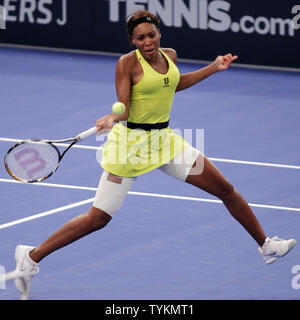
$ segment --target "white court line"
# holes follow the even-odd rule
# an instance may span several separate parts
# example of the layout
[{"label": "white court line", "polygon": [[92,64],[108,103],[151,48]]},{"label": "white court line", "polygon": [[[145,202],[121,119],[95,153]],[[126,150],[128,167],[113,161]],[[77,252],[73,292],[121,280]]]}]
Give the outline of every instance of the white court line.
[{"label": "white court line", "polygon": [[94,198],[91,198],[89,199],[64,206],[51,210],[47,211],[20,219],[16,220],[0,225],[0,229],[8,228],[8,227],[22,223],[36,219],[49,215],[55,214],[56,213],[74,208],[85,204],[90,203],[94,201]]},{"label": "white court line", "polygon": [[234,160],[229,159],[213,158],[209,158],[211,161],[220,162],[234,163],[243,164],[254,165],[261,166],[265,166],[281,168],[293,169],[300,170],[300,166],[294,165],[288,165],[271,163],[257,162],[252,161]]},{"label": "white court line", "polygon": [[[280,168],[293,169],[300,170],[300,166],[296,165],[289,165],[273,163],[257,162],[253,161],[235,160],[229,159],[215,158],[209,157],[208,159],[212,161],[219,162],[231,163],[242,164],[250,165],[263,166],[273,167]],[[101,150],[104,148],[99,146],[78,145],[74,145],[72,148],[84,149],[91,150]],[[23,139],[2,138],[0,136],[0,141],[7,142],[15,142],[15,143],[20,141]],[[54,144],[57,146],[61,146],[66,147],[70,145],[68,144],[60,143],[58,144]]]},{"label": "white court line", "polygon": [[[211,199],[190,197],[180,196],[165,194],[150,193],[136,192],[130,191],[127,193],[131,195],[142,196],[153,197],[173,199],[180,200],[194,201],[211,203],[215,203],[222,204],[222,201],[218,200]],[[61,188],[76,189],[94,191],[98,189],[95,187],[87,187],[71,185],[57,184],[48,183],[42,182],[44,183],[40,183],[30,184],[32,185],[48,187]],[[300,212],[300,208],[287,207],[281,206],[268,205],[262,204],[248,203],[250,207],[254,207],[268,209],[287,211],[291,211]],[[31,216],[37,218],[54,213],[72,208],[72,206],[78,206],[84,204],[83,202],[79,202],[72,205],[63,207],[42,213],[37,215]],[[0,179],[0,182],[12,183],[21,184],[25,184],[18,181],[11,179]],[[0,225],[0,229],[2,229],[4,225],[5,227],[10,226],[8,222],[8,224]],[[27,218],[18,220],[17,221],[25,222]],[[85,203],[92,202],[92,199],[88,199]]]}]

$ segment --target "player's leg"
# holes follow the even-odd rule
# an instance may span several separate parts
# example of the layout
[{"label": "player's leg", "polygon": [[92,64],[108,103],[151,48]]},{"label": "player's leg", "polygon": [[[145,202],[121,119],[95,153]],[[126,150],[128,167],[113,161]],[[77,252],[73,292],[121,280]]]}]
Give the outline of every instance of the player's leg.
[{"label": "player's leg", "polygon": [[48,238],[47,240],[40,245],[36,247],[20,245],[17,246],[15,251],[16,269],[15,271],[19,272],[23,276],[14,280],[16,287],[22,296],[23,299],[28,298],[32,277],[39,272],[39,262],[45,257],[54,251],[59,249],[94,231],[101,229],[111,220],[111,216],[98,208],[92,207],[89,211],[74,218],[69,221]]},{"label": "player's leg", "polygon": [[59,249],[89,234],[106,226],[111,219],[113,217],[100,209],[96,208],[93,205],[87,212],[81,214],[70,220],[49,237],[46,241],[32,250],[29,255],[32,260],[38,263],[45,257],[54,251]]},{"label": "player's leg", "polygon": [[39,271],[39,262],[48,255],[54,251],[59,249],[95,231],[104,228],[111,219],[114,214],[121,206],[129,190],[136,178],[125,178],[119,177],[104,171],[101,177],[93,205],[89,211],[78,216],[72,219],[54,233],[45,241],[40,245],[36,247],[25,246],[21,245],[17,246],[15,253],[16,263],[16,271],[21,272],[23,279],[19,278],[15,279],[16,286],[22,295],[29,292],[30,285],[33,275]]},{"label": "player's leg", "polygon": [[163,172],[175,178],[193,185],[221,199],[234,218],[237,219],[256,241],[261,246],[264,242],[266,238],[265,234],[248,204],[223,175],[209,160],[196,149],[189,145],[185,150],[169,163],[159,168]]},{"label": "player's leg", "polygon": [[267,264],[273,263],[279,257],[285,256],[296,244],[296,239],[285,240],[278,237],[269,238],[265,235],[263,230],[248,204],[245,200],[234,188],[218,169],[204,156],[195,148],[189,146],[179,155],[173,160],[159,168],[163,172],[175,178],[193,185],[206,191],[222,200],[224,204],[233,217],[243,226],[259,245],[259,250]]},{"label": "player's leg", "polygon": [[186,182],[196,186],[214,195],[223,201],[224,204],[233,217],[243,226],[259,245],[259,252],[261,253],[264,260],[268,265],[276,261],[278,257],[284,257],[296,244],[296,239],[291,239],[285,240],[278,237],[267,238],[256,217],[248,204],[245,200],[234,188],[218,169],[205,157],[200,154],[197,160],[193,165],[197,165],[197,161],[203,164],[203,172],[200,174],[193,174],[194,168],[191,169],[190,174],[186,177]]},{"label": "player's leg", "polygon": [[266,236],[262,228],[252,210],[246,201],[217,168],[213,164],[212,162],[203,155],[199,153],[197,161],[203,164],[203,171],[199,174],[189,174],[186,179],[186,182],[195,186],[219,198],[224,204],[233,217],[244,227],[260,246],[264,244]]},{"label": "player's leg", "polygon": [[111,219],[115,212],[119,210],[129,190],[136,178],[126,178],[118,177],[106,171],[104,171],[101,177],[93,205],[89,211],[74,218],[69,221],[52,235],[43,243],[30,252],[30,256],[36,263],[52,252],[77,240],[95,231],[104,228]]}]

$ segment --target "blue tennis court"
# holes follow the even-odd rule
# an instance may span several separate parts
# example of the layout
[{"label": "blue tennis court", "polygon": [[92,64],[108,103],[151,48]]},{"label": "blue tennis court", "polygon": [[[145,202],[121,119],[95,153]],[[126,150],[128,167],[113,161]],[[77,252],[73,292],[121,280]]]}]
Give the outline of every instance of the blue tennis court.
[{"label": "blue tennis court", "polygon": [[[32,281],[30,298],[36,300],[152,300],[223,300],[300,299],[296,272],[292,273],[294,266],[300,265],[299,243],[290,254],[269,266],[265,265],[255,242],[230,215],[220,201],[200,190],[171,178],[158,171],[154,171],[138,178],[122,207],[107,227],[53,253],[40,263],[40,272]],[[171,115],[170,127],[183,131],[204,129],[204,152],[218,167],[250,204],[268,236],[299,239],[300,217],[300,144],[299,73],[282,71],[249,69],[236,67],[215,75],[195,87],[176,94]],[[30,138],[64,139],[92,127],[97,119],[109,112],[116,97],[114,86],[114,71],[117,57],[6,48],[0,48],[1,73],[0,84],[1,103],[0,150],[2,157],[15,141]],[[9,272],[15,268],[14,251],[17,244],[38,245],[71,218],[88,210],[94,196],[102,170],[97,160],[101,154],[102,141],[91,136],[67,153],[56,174],[41,184],[21,184],[10,178],[2,164],[0,168],[1,211],[0,220],[0,264]],[[11,280],[0,292],[0,300],[19,300],[19,295]],[[178,67],[182,73],[200,68],[199,64],[181,62]]]}]

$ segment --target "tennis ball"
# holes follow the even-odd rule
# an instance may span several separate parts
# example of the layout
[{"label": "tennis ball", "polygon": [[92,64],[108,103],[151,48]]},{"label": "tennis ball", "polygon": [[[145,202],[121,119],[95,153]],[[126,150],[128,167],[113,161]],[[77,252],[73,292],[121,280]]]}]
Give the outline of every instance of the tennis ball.
[{"label": "tennis ball", "polygon": [[125,105],[121,102],[117,102],[113,104],[112,109],[113,113],[121,115],[122,114],[125,112]]}]

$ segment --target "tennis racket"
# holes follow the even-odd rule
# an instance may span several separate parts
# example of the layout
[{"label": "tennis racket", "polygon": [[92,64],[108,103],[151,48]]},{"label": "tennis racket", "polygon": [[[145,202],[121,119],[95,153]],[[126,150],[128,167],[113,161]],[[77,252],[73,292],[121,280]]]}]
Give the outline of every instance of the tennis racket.
[{"label": "tennis racket", "polygon": [[[97,133],[97,127],[93,127],[83,132],[72,138],[60,140],[31,139],[20,141],[9,149],[4,158],[5,167],[8,173],[16,180],[27,183],[33,183],[40,182],[50,177],[57,169],[61,160],[69,149],[78,142],[85,139],[90,136]],[[62,143],[65,142],[71,142],[69,146],[61,153],[55,144]],[[99,130],[99,134],[104,134],[111,130],[107,129]]]}]

